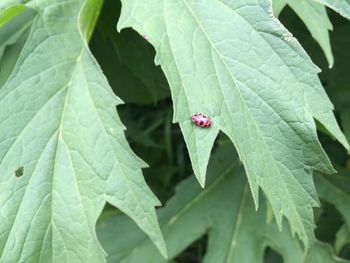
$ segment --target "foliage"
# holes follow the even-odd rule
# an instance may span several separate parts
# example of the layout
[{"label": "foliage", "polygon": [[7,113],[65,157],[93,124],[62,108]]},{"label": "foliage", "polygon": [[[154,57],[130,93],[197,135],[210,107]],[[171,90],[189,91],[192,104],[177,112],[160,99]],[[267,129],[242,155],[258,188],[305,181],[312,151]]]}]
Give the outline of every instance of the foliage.
[{"label": "foliage", "polygon": [[288,0],[274,0],[273,3],[273,9],[275,16],[278,16],[283,9],[287,4],[294,10],[303,21],[309,30],[312,35],[319,44],[323,50],[327,58],[330,67],[332,67],[334,62],[333,54],[332,54],[330,42],[329,35],[328,31],[333,29],[332,25],[328,17],[325,6],[316,2],[312,1],[304,1],[296,0],[298,1]]},{"label": "foliage", "polygon": [[[277,226],[271,219],[265,198],[260,200],[260,208],[258,212],[254,211],[254,204],[249,192],[249,188],[242,165],[236,155],[232,154],[232,146],[221,145],[213,157],[207,173],[208,179],[206,188],[202,191],[192,176],[179,184],[176,194],[158,214],[169,253],[169,257],[174,257],[195,240],[206,233],[209,235],[207,252],[202,262],[263,262],[265,250],[269,247],[277,251],[283,256],[284,262],[301,262],[303,257],[303,251],[297,240],[292,237],[286,226],[282,232],[278,230]],[[126,217],[115,211],[105,212],[100,219],[97,228],[99,236],[109,255],[110,262],[167,262],[142,232]],[[317,241],[312,250],[308,262],[350,262],[334,258],[330,246]],[[129,235],[129,239],[114,239],[120,234],[124,236]]]},{"label": "foliage", "polygon": [[[346,137],[350,138],[350,101],[349,56],[350,4],[348,0],[273,0],[273,11],[270,0],[181,0],[127,0],[78,0],[61,1],[47,0],[2,0],[0,6],[0,214],[1,221],[0,242],[0,262],[148,262],[282,262],[350,262],[349,158],[346,152],[350,150]],[[202,129],[192,124],[190,118],[196,111],[208,115],[214,120],[212,128]],[[159,198],[165,206],[156,211],[154,207],[160,205]]]}]

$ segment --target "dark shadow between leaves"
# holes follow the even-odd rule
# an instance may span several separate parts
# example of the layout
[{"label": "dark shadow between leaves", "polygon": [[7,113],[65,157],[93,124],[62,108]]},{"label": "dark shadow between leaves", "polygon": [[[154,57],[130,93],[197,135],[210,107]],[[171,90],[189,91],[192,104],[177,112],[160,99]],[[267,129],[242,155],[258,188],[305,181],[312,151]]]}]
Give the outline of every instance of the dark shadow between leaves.
[{"label": "dark shadow between leaves", "polygon": [[198,239],[189,246],[180,254],[175,258],[175,262],[182,263],[197,263],[202,262],[207,248],[208,236],[209,235],[204,235]]},{"label": "dark shadow between leaves", "polygon": [[267,247],[264,252],[264,263],[283,263],[283,259],[281,255],[269,247]]}]

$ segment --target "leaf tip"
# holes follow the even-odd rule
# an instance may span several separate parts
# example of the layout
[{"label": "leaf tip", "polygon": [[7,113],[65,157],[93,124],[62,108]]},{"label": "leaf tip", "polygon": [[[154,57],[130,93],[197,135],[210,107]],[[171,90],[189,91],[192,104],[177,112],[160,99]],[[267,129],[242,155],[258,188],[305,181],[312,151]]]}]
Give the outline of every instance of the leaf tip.
[{"label": "leaf tip", "polygon": [[197,179],[197,180],[202,188],[205,188],[206,176],[206,167],[202,168],[203,167],[200,167],[196,166],[198,167],[193,166],[194,173]]},{"label": "leaf tip", "polygon": [[166,244],[164,240],[163,236],[160,232],[160,235],[155,236],[151,237],[150,235],[150,237],[152,241],[156,246],[161,254],[165,259],[168,259],[168,254]]},{"label": "leaf tip", "polygon": [[198,179],[200,185],[204,190],[205,186],[205,175],[199,178]]},{"label": "leaf tip", "polygon": [[332,57],[328,59],[328,68],[331,69],[332,69],[334,65],[334,61],[333,56]]}]

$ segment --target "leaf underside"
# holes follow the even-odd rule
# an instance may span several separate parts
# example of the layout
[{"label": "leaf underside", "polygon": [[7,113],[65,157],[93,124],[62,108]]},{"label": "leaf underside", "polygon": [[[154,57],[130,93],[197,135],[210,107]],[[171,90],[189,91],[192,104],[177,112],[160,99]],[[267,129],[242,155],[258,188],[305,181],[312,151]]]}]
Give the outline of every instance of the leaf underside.
[{"label": "leaf underside", "polygon": [[329,30],[333,30],[333,27],[330,20],[329,20],[325,6],[312,0],[273,0],[273,6],[274,14],[278,16],[284,7],[288,4],[300,18],[308,29],[313,37],[319,44],[325,54],[330,68],[334,65],[334,58],[332,53],[329,35]]},{"label": "leaf underside", "polygon": [[350,19],[350,0],[336,0],[338,1],[330,0],[313,0],[315,1],[323,4],[334,10],[343,16],[348,19]]},{"label": "leaf underside", "polygon": [[[258,188],[262,188],[270,202],[280,228],[283,215],[288,219],[293,233],[297,233],[304,243],[305,247],[309,248],[314,237],[313,231],[314,227],[312,207],[318,205],[318,200],[311,175],[313,168],[329,174],[334,171],[317,138],[314,118],[321,122],[345,147],[350,148],[339,128],[332,112],[333,106],[326,95],[317,76],[318,70],[296,40],[271,14],[271,3],[267,0],[240,0],[236,1],[224,0],[183,0],[179,1],[163,0],[131,0],[124,2],[118,28],[132,27],[142,35],[146,35],[157,51],[156,62],[162,66],[171,87],[174,109],[174,121],[179,123],[189,151],[193,168],[200,183],[204,186],[206,169],[212,146],[219,130],[227,134],[234,144],[244,165],[256,206],[258,206]],[[212,117],[213,125],[210,129],[202,129],[191,124],[190,118],[196,111]]]},{"label": "leaf underside", "polygon": [[[144,181],[141,170],[146,164],[132,152],[124,136],[124,128],[114,107],[122,102],[114,95],[97,63],[89,52],[85,39],[89,37],[89,30],[82,25],[84,32],[81,31],[82,10],[86,1],[81,0],[61,1],[48,0],[44,1],[30,1],[27,6],[37,11],[38,15],[34,19],[30,32],[12,72],[0,92],[0,184],[1,188],[0,195],[1,204],[0,211],[1,230],[0,235],[0,262],[104,262],[106,256],[98,242],[95,232],[95,223],[106,202],[111,203],[130,216],[151,238],[165,255],[165,248],[159,228],[154,207],[161,205]],[[100,1],[89,2],[91,8],[99,9]]]}]

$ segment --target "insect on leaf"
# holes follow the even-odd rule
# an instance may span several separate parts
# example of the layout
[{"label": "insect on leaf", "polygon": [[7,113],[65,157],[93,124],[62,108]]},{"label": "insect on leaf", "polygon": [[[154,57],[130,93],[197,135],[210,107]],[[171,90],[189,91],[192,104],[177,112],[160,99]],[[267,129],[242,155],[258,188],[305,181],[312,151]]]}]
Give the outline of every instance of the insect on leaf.
[{"label": "insect on leaf", "polygon": [[[187,145],[194,171],[201,185],[205,184],[206,169],[211,149],[219,130],[227,134],[234,144],[245,167],[256,206],[258,206],[258,196],[259,186],[264,191],[271,204],[280,228],[283,215],[288,219],[293,233],[297,233],[303,241],[306,248],[310,247],[314,239],[313,208],[319,204],[312,178],[313,168],[330,174],[334,171],[317,138],[314,118],[321,122],[347,149],[349,146],[333,115],[333,106],[325,93],[317,76],[318,70],[296,40],[272,15],[271,0],[222,0],[218,1],[206,0],[182,0],[178,1],[164,0],[129,0],[123,2],[122,13],[118,25],[119,30],[126,27],[132,27],[142,35],[148,35],[157,52],[156,60],[162,67],[171,87],[174,109],[174,121],[179,123]],[[211,129],[202,129],[192,124],[190,118],[196,111],[208,116],[214,121]]]}]

